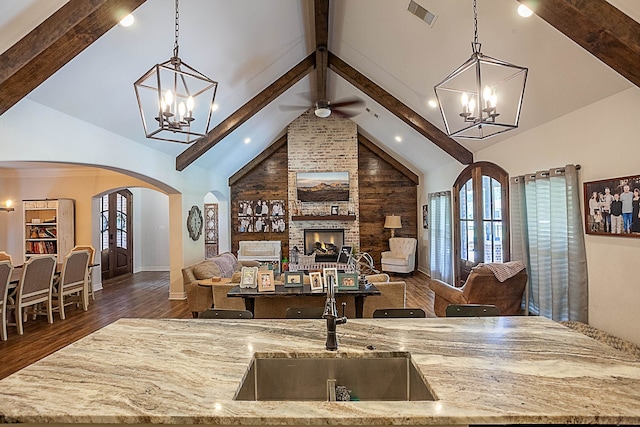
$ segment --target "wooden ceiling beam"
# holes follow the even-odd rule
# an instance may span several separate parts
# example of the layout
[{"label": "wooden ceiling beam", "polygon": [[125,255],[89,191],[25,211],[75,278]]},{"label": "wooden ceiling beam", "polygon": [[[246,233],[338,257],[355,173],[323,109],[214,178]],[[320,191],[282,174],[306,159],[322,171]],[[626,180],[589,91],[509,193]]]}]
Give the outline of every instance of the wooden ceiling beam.
[{"label": "wooden ceiling beam", "polygon": [[146,1],[144,0],[71,0],[0,56],[0,116],[57,71],[114,26],[124,17]]},{"label": "wooden ceiling beam", "polygon": [[421,134],[454,158],[463,164],[469,164],[473,163],[473,154],[416,112],[411,109],[392,95],[376,84],[342,60],[329,51],[329,68],[346,80]]},{"label": "wooden ceiling beam", "polygon": [[315,24],[316,54],[316,71],[317,87],[316,100],[327,100],[327,72],[328,60],[327,56],[328,36],[329,6],[329,0],[314,0]]},{"label": "wooden ceiling beam", "polygon": [[244,123],[314,69],[315,65],[315,51],[242,106],[204,136],[198,140],[179,155],[176,160],[176,168],[179,172],[183,170],[213,147],[237,128]]},{"label": "wooden ceiling beam", "polygon": [[640,87],[640,24],[604,0],[518,0],[555,28],[637,86]]}]

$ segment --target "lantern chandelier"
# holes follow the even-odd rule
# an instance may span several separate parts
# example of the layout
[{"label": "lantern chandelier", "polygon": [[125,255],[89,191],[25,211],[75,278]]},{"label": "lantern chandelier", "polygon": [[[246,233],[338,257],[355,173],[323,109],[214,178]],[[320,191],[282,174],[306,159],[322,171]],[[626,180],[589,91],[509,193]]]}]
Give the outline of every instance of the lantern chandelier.
[{"label": "lantern chandelier", "polygon": [[184,143],[191,143],[207,134],[211,117],[213,104],[218,83],[210,79],[194,69],[181,60],[178,55],[179,47],[179,4],[175,0],[175,38],[173,55],[168,61],[154,66],[134,83],[139,108],[145,132],[147,138]]},{"label": "lantern chandelier", "polygon": [[476,0],[473,0],[474,26],[474,38],[471,57],[434,88],[448,136],[475,139],[484,139],[517,128],[522,104],[528,69],[481,54],[481,45],[478,41],[477,8]]}]

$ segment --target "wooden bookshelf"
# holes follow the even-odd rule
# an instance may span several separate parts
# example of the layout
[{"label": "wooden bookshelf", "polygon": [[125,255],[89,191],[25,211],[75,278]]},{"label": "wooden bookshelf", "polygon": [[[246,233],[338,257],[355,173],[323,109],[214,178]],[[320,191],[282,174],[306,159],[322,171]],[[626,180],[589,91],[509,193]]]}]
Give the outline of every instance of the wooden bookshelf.
[{"label": "wooden bookshelf", "polygon": [[75,245],[74,229],[74,201],[70,199],[62,199],[52,200],[23,200],[24,236],[24,259],[25,263],[30,257],[46,255],[55,255],[60,263]]}]

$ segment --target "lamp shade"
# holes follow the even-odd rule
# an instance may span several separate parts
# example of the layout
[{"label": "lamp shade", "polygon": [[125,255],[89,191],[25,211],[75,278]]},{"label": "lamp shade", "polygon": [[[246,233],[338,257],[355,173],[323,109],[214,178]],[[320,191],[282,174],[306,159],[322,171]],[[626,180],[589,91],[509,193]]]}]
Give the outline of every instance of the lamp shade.
[{"label": "lamp shade", "polygon": [[384,227],[384,228],[397,229],[402,228],[401,220],[401,216],[392,215],[390,216],[386,216]]}]

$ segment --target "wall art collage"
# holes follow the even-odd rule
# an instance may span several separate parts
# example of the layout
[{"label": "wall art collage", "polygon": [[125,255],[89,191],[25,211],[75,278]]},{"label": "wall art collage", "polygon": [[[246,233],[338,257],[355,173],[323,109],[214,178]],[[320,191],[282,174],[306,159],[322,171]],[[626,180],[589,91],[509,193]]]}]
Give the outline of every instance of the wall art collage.
[{"label": "wall art collage", "polygon": [[239,201],[238,212],[238,231],[241,233],[263,233],[267,232],[284,233],[286,229],[286,210],[284,200],[262,200],[248,201]]}]

